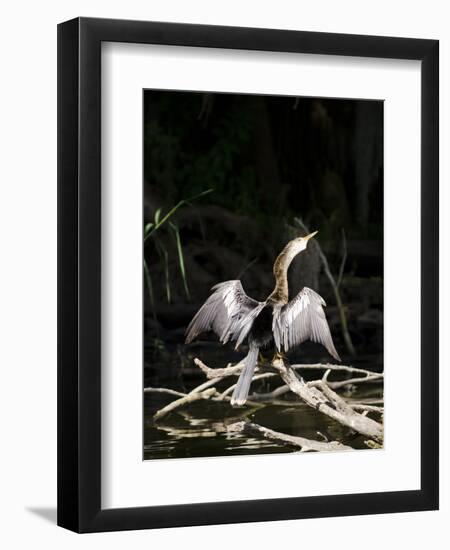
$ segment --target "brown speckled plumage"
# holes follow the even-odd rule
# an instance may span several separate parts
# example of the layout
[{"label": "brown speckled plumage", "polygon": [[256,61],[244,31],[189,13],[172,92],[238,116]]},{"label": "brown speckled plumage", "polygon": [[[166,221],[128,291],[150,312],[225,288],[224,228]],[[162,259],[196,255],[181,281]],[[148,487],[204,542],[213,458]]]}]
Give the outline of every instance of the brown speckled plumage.
[{"label": "brown speckled plumage", "polygon": [[272,303],[287,304],[289,298],[287,273],[290,265],[295,255],[292,244],[295,241],[290,241],[285,247],[275,260],[273,268],[273,272],[275,280],[275,288],[266,300]]}]

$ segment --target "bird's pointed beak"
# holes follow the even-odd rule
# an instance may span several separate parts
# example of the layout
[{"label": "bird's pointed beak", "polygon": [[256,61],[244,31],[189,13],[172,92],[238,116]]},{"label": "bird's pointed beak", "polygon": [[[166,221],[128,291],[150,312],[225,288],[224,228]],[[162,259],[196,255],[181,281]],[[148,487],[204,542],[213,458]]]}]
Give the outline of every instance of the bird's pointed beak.
[{"label": "bird's pointed beak", "polygon": [[304,237],[305,240],[307,241],[313,237],[319,232],[317,231],[314,232]]}]

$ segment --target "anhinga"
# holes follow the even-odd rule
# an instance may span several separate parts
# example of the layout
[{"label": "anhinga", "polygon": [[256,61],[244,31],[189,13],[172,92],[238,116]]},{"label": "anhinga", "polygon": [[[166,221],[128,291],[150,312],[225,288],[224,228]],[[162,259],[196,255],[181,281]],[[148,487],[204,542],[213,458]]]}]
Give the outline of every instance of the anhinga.
[{"label": "anhinga", "polygon": [[293,239],[287,244],[274,263],[273,270],[276,282],[274,290],[265,301],[259,302],[246,295],[239,280],[233,280],[217,284],[212,288],[213,292],[193,318],[186,330],[186,344],[202,333],[212,329],[219,337],[222,344],[233,340],[236,350],[247,337],[249,350],[244,362],[244,366],[231,399],[231,405],[243,405],[247,399],[251,382],[258,358],[259,350],[274,342],[278,353],[285,352],[307,340],[322,344],[333,357],[340,361],[339,355],[335,349],[323,308],[326,304],[322,297],[310,288],[304,287],[293,300],[288,300],[288,288],[287,271],[295,256],[305,249],[310,238],[315,235],[317,231],[306,236]]}]

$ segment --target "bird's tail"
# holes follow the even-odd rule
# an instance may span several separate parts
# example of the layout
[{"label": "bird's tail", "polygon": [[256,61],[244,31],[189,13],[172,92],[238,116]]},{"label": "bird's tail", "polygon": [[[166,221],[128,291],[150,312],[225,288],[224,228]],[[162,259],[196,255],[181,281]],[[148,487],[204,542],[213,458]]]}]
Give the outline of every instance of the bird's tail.
[{"label": "bird's tail", "polygon": [[238,381],[231,398],[231,406],[239,406],[244,404],[247,399],[254,371],[257,363],[259,348],[251,345],[248,353],[244,360],[244,368],[239,377]]}]

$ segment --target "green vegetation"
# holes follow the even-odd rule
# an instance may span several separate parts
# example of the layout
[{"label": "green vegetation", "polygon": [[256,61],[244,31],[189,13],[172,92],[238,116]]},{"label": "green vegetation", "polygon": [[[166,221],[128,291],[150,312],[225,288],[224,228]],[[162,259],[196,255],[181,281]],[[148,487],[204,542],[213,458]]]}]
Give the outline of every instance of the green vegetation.
[{"label": "green vegetation", "polygon": [[[160,237],[161,231],[165,231],[171,234],[175,244],[179,268],[186,296],[190,300],[190,296],[185,267],[183,249],[178,226],[174,222],[170,221],[173,216],[180,207],[190,204],[195,200],[212,192],[214,189],[208,189],[187,199],[182,199],[161,218],[162,208],[156,210],[153,222],[147,223],[144,228],[144,246],[150,239],[154,244],[155,248],[164,267],[165,283],[165,290],[167,302],[171,303],[171,281],[169,271],[169,250]],[[145,281],[147,288],[154,318],[156,317],[155,310],[155,302],[152,279],[148,264],[144,253],[144,269]]]}]

